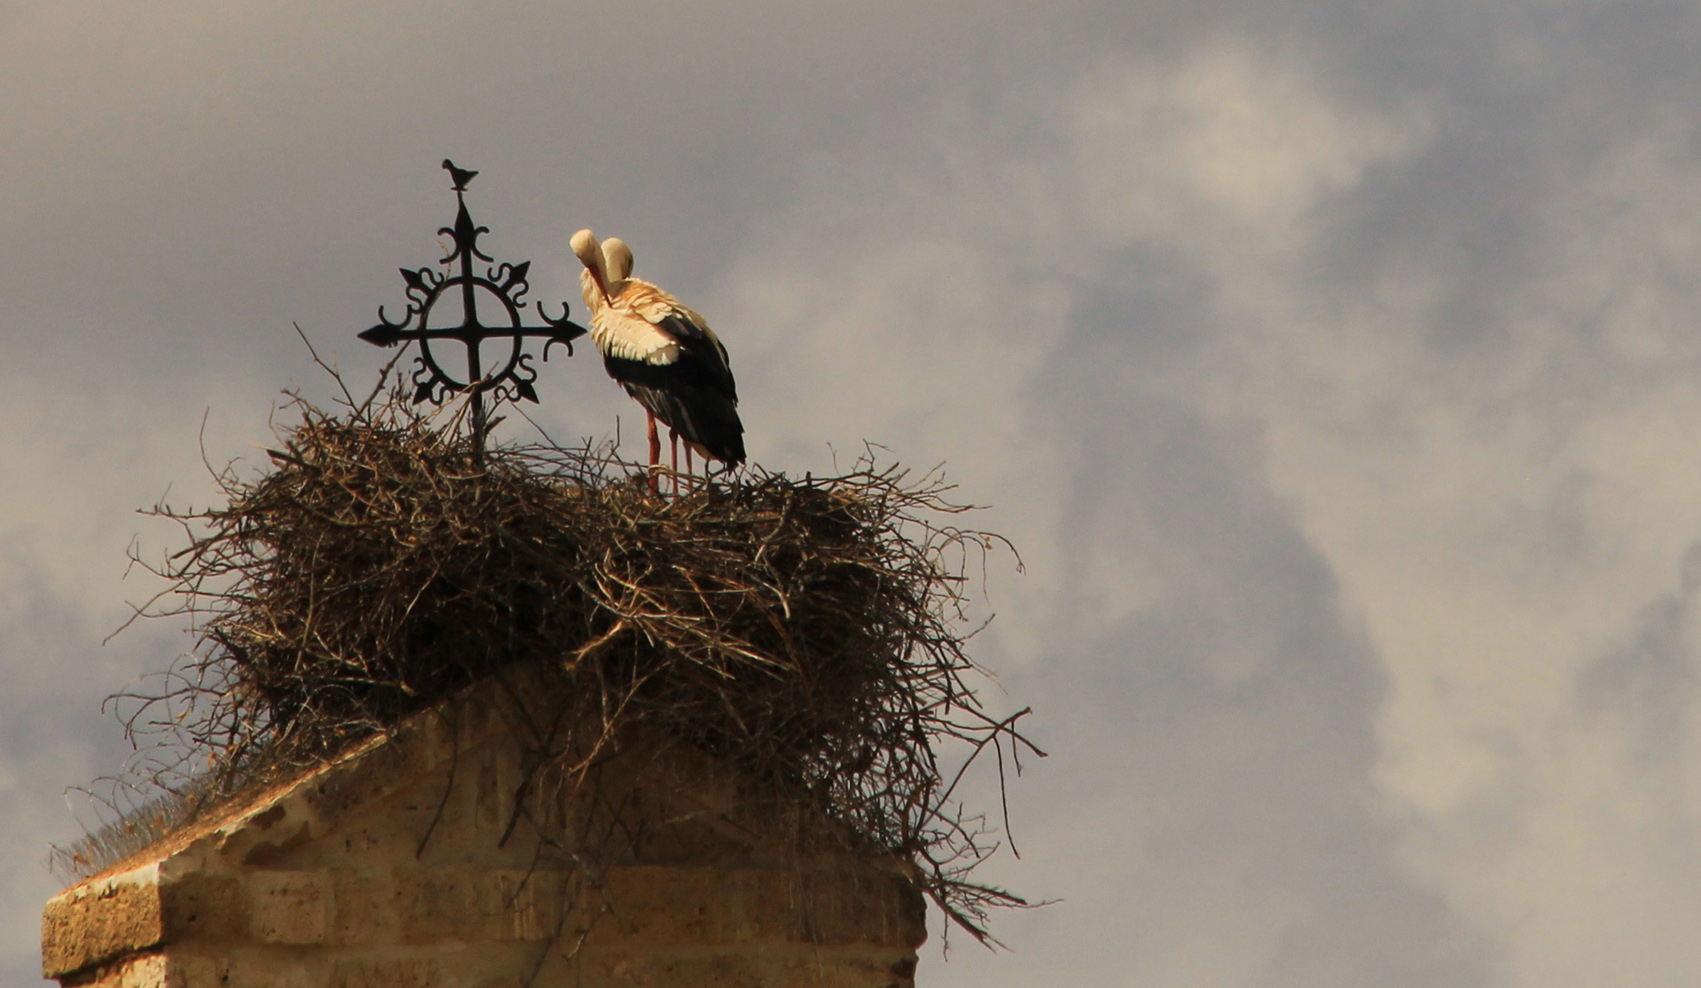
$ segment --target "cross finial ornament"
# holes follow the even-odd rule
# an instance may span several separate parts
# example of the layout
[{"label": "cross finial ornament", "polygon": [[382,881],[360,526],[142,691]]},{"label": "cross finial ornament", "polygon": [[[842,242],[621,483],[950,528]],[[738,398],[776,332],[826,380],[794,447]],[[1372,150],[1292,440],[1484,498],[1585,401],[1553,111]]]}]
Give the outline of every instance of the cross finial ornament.
[{"label": "cross finial ornament", "polygon": [[[458,205],[456,223],[437,232],[450,238],[449,253],[438,262],[442,268],[399,269],[407,286],[407,309],[400,321],[390,321],[381,305],[379,323],[358,335],[367,342],[386,347],[418,341],[419,351],[412,376],[415,403],[441,404],[454,394],[469,393],[474,452],[481,455],[488,424],[487,395],[492,406],[502,401],[539,401],[533,383],[538,376],[525,342],[527,337],[546,338],[541,355],[547,360],[551,344],[562,343],[573,354],[572,340],[587,333],[584,327],[569,321],[566,301],[560,318],[551,318],[539,305],[537,313],[544,326],[526,326],[522,320],[530,261],[498,264],[478,247],[478,238],[490,229],[473,224],[465,200],[466,187],[478,172],[459,168],[446,158],[442,166],[449,171]],[[444,368],[435,349],[449,342],[464,345],[467,373],[459,378]],[[503,340],[505,353],[490,362],[481,358],[482,343]],[[452,305],[438,305],[453,292],[462,302],[457,313]],[[480,301],[495,316],[490,325],[481,320]],[[475,271],[475,261],[485,262],[483,275]]]}]

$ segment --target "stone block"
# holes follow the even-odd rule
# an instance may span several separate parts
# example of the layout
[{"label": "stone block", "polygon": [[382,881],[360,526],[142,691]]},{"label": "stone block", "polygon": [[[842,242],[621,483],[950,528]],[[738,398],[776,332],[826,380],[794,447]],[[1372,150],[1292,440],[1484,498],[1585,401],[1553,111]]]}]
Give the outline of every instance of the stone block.
[{"label": "stone block", "polygon": [[627,866],[608,869],[601,891],[582,897],[581,914],[593,914],[606,904],[607,912],[596,919],[589,936],[590,943],[711,945],[725,941],[747,910],[749,874],[736,869],[688,868],[661,866]]},{"label": "stone block", "polygon": [[224,941],[244,937],[248,928],[248,904],[242,900],[243,883],[234,877],[191,872],[159,887],[165,942],[170,943],[192,940]]},{"label": "stone block", "polygon": [[770,965],[756,950],[704,951],[657,950],[645,951],[606,951],[587,953],[574,967],[574,983],[590,988],[672,988],[685,985],[694,988],[767,988],[779,984],[768,976]]},{"label": "stone block", "polygon": [[353,869],[339,869],[332,872],[332,909],[331,938],[334,943],[344,946],[363,946],[396,941],[398,928],[395,906],[395,891],[389,874],[370,875],[358,872]]},{"label": "stone block", "polygon": [[[235,951],[221,974],[221,981],[209,984],[206,988],[322,988],[324,975],[315,976],[315,972],[297,956],[283,955],[273,951],[259,953],[248,951]],[[200,988],[193,984],[184,988]]]},{"label": "stone block", "polygon": [[311,945],[328,941],[328,921],[332,906],[330,876],[323,872],[254,870],[245,876],[250,934],[258,943],[293,945]]},{"label": "stone block", "polygon": [[856,948],[818,948],[800,943],[709,948],[589,949],[563,967],[552,969],[538,984],[569,984],[590,988],[777,988],[785,985],[812,988],[914,988],[914,956],[913,952]]},{"label": "stone block", "polygon": [[170,973],[169,988],[236,988],[230,976],[228,959],[210,955],[196,954],[181,949],[170,952]]},{"label": "stone block", "polygon": [[850,866],[799,872],[792,889],[799,928],[788,931],[788,938],[819,944],[867,944],[915,949],[925,940],[925,900],[920,890],[899,874],[872,868]]},{"label": "stone block", "polygon": [[333,964],[327,988],[443,988],[445,982],[439,978],[438,966],[434,961],[417,959],[358,959],[337,961]]},{"label": "stone block", "polygon": [[58,978],[124,955],[156,947],[164,940],[165,929],[159,894],[152,869],[81,886],[52,899],[43,913],[42,933],[44,977]]},{"label": "stone block", "polygon": [[470,876],[460,869],[440,868],[436,869],[397,869],[394,874],[392,903],[397,920],[398,941],[405,944],[431,944],[447,940],[462,941],[475,932],[473,927],[483,924],[472,913],[475,897]]},{"label": "stone block", "polygon": [[812,948],[805,945],[789,945],[783,949],[764,952],[769,965],[764,973],[770,985],[807,985],[811,988],[914,988],[915,952],[862,947]]},{"label": "stone block", "polygon": [[162,953],[149,953],[126,957],[108,964],[85,969],[74,976],[65,978],[61,983],[76,988],[166,988],[170,984],[167,979],[168,960]]},{"label": "stone block", "polygon": [[485,925],[486,934],[491,940],[533,942],[552,939],[560,929],[561,911],[567,907],[568,881],[563,873],[552,871],[498,870],[478,876],[480,913],[488,918]]},{"label": "stone block", "polygon": [[390,898],[399,943],[428,944],[449,940],[465,942],[492,941],[534,941],[551,939],[557,931],[564,897],[565,878],[561,873],[544,870],[437,868],[394,870]]}]

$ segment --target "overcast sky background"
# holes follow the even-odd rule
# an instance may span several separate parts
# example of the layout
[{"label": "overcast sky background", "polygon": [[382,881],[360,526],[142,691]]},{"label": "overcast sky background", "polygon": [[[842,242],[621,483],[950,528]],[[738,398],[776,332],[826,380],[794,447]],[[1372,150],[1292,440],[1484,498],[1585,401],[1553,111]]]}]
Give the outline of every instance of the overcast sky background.
[{"label": "overcast sky background", "polygon": [[[413,3],[7,0],[0,10],[0,937],[0,983],[34,985],[47,844],[77,835],[61,791],[119,767],[126,749],[99,701],[188,644],[178,628],[148,627],[100,644],[151,584],[123,576],[127,543],[167,549],[173,534],[132,513],[160,498],[205,503],[199,435],[214,462],[257,454],[280,387],[327,394],[289,324],[294,321],[357,381],[383,356],[352,337],[403,299],[397,266],[430,263],[453,208],[441,157],[481,170],[470,202],[498,259],[533,260],[532,299],[578,298],[569,234],[583,225],[630,241],[638,269],[708,314],[732,352],[753,459],[773,468],[820,471],[867,439],[922,467],[937,462],[1024,552],[1027,575],[996,563],[990,593],[999,617],[978,650],[1051,753],[1010,796],[1024,859],[1000,861],[993,877],[1054,906],[997,920],[1008,954],[957,942],[948,963],[926,952],[921,985],[1136,985],[1154,988],[1643,988],[1701,981],[1701,679],[1701,348],[1696,323],[1701,252],[1701,10],[1695,3],[1566,0],[1015,2]],[[545,364],[538,420],[560,436],[637,435],[636,407],[584,356]]]}]

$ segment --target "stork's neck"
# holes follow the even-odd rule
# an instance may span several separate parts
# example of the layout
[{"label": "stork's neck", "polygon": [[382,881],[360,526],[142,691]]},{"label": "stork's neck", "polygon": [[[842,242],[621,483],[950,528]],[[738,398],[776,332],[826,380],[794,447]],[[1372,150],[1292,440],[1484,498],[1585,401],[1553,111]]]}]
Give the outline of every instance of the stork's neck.
[{"label": "stork's neck", "polygon": [[610,301],[603,284],[594,271],[588,268],[581,272],[581,281],[582,295],[587,307],[593,315],[598,311],[609,307]]},{"label": "stork's neck", "polygon": [[589,317],[590,336],[599,347],[603,346],[608,330],[608,318],[612,311],[611,302],[602,285],[591,270],[587,269],[581,272],[581,281],[582,293]]}]

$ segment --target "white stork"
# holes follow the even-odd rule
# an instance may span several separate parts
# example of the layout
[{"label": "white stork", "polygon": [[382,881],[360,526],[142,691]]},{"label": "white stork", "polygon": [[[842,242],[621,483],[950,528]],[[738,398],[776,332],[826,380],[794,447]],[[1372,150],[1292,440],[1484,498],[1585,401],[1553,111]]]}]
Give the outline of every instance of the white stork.
[{"label": "white stork", "polygon": [[581,276],[584,299],[591,318],[590,336],[602,355],[609,375],[646,409],[652,492],[656,486],[654,468],[659,464],[660,444],[655,423],[658,418],[669,427],[673,449],[673,467],[677,473],[677,440],[685,438],[689,472],[692,451],[732,466],[744,461],[743,427],[738,415],[736,388],[724,348],[704,318],[655,285],[631,277],[632,251],[615,237],[601,244],[588,228],[575,234],[570,245],[586,269]]}]

